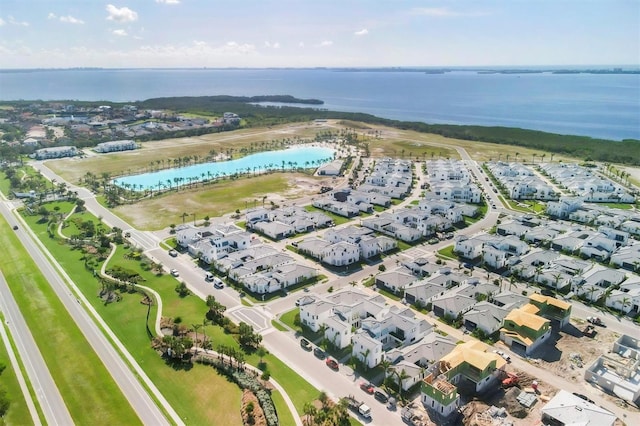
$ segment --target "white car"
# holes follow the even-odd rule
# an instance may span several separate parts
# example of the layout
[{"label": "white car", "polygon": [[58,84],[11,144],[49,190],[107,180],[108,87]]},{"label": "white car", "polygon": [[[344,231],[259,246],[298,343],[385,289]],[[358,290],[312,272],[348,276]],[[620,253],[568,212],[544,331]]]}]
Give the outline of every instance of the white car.
[{"label": "white car", "polygon": [[179,276],[179,273],[177,269],[171,269],[170,272],[172,276],[177,277]]}]

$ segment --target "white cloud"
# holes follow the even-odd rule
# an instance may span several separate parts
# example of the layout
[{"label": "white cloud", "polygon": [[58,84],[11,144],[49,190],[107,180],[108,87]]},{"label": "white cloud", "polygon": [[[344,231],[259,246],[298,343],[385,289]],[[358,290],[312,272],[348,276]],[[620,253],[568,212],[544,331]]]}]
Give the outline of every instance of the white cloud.
[{"label": "white cloud", "polygon": [[298,46],[302,48],[305,47],[304,41],[303,43],[302,41],[298,43]]},{"label": "white cloud", "polygon": [[175,5],[180,4],[181,1],[179,0],[155,0],[157,4],[158,3],[170,5]]},{"label": "white cloud", "polygon": [[47,19],[56,19],[57,17],[54,13],[50,12],[47,17]]},{"label": "white cloud", "polygon": [[0,19],[0,26],[4,26],[5,25],[5,21],[1,18]]},{"label": "white cloud", "polygon": [[123,23],[136,21],[138,18],[138,13],[126,7],[118,8],[110,3],[106,8],[108,15],[107,20],[111,20],[117,22]]},{"label": "white cloud", "polygon": [[367,35],[369,33],[367,29],[366,28],[355,32],[354,35],[359,36]]},{"label": "white cloud", "polygon": [[240,44],[234,41],[230,41],[225,44],[222,48],[218,49],[223,52],[230,53],[237,53],[246,54],[255,51],[255,46],[251,44]]},{"label": "white cloud", "polygon": [[60,16],[59,20],[62,22],[66,23],[75,24],[84,24],[84,21],[81,20],[74,17],[70,15],[66,15],[68,16]]},{"label": "white cloud", "polygon": [[127,32],[123,29],[117,29],[112,31],[112,34],[118,36],[127,36]]},{"label": "white cloud", "polygon": [[280,48],[280,46],[279,42],[274,42],[272,43],[268,41],[265,41],[265,47],[269,48],[278,49]]},{"label": "white cloud", "polygon": [[13,25],[24,26],[26,27],[29,26],[29,23],[25,21],[17,21],[12,15],[8,16],[9,21],[8,22]]},{"label": "white cloud", "polygon": [[333,43],[333,42],[329,40],[327,40],[320,42],[318,45],[318,47],[328,47],[334,44]]}]

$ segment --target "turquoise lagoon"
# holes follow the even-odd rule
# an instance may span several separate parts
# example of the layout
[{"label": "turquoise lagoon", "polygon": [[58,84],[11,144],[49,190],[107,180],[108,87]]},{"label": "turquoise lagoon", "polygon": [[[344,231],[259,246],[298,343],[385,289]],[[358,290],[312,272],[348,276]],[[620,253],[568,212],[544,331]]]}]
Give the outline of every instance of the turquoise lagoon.
[{"label": "turquoise lagoon", "polygon": [[112,183],[121,187],[139,191],[151,189],[160,190],[202,181],[216,179],[236,174],[255,174],[270,170],[289,170],[297,168],[314,168],[329,161],[333,160],[335,151],[330,148],[312,146],[314,147],[295,147],[284,150],[261,152],[230,161],[212,162],[178,168],[174,168],[114,179]]}]

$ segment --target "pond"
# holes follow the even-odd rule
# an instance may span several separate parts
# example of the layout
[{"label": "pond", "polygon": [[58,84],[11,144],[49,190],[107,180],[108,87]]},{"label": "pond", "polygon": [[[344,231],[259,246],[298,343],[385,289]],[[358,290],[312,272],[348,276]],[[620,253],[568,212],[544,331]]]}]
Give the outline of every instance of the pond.
[{"label": "pond", "polygon": [[178,168],[174,168],[114,179],[112,183],[121,187],[135,191],[172,189],[177,186],[226,177],[236,174],[258,174],[270,170],[290,170],[298,168],[314,168],[334,159],[335,150],[329,148],[312,146],[314,147],[295,147],[284,150],[261,152],[230,161],[212,162]]}]

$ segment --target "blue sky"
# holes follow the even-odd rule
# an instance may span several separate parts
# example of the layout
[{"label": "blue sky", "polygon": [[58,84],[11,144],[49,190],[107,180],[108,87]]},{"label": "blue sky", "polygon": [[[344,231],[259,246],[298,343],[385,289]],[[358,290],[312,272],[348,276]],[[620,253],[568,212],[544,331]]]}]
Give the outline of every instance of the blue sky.
[{"label": "blue sky", "polygon": [[388,66],[611,65],[616,64],[640,65],[640,0],[405,0],[122,0],[0,0],[0,68],[73,67],[326,67]]}]

